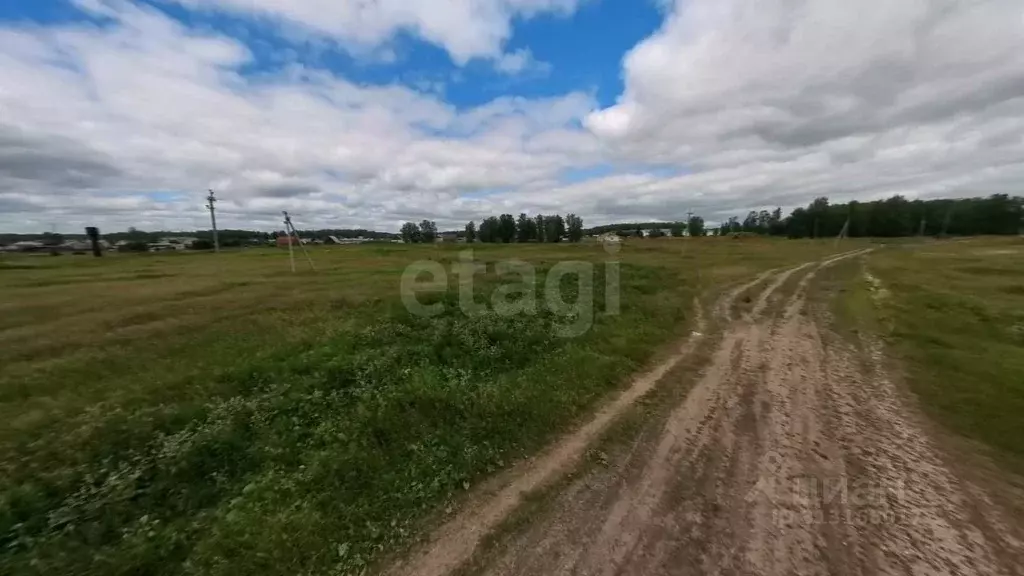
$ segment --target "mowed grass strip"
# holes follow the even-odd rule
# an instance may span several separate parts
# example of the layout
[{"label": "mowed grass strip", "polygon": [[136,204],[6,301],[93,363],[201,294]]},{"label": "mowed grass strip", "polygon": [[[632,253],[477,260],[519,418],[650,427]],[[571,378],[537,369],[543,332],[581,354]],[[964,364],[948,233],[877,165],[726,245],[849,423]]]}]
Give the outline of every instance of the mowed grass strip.
[{"label": "mowed grass strip", "polygon": [[[495,288],[519,280],[497,277],[492,263],[507,259],[525,260],[537,266],[538,313],[502,316],[492,310],[469,316],[459,311],[457,278],[451,277],[448,291],[420,295],[443,306],[441,315],[428,319],[409,314],[399,300],[400,273],[415,260],[458,263],[460,246],[367,246],[314,250],[319,271],[290,274],[284,251],[260,250],[221,254],[117,256],[106,258],[5,257],[0,276],[0,574],[258,574],[355,573],[409,540],[423,521],[482,478],[530,453],[572,424],[685,329],[693,295],[769,268],[817,258],[833,251],[830,243],[701,239],[634,242],[621,249],[621,314],[604,314],[604,263],[613,258],[598,245],[476,246],[475,258],[490,263],[488,274],[477,277],[476,299],[486,303]],[[544,272],[565,259],[594,262],[595,327],[576,339],[556,338],[554,328],[568,320],[543,307]],[[568,302],[580,296],[569,280],[559,287]]]}]

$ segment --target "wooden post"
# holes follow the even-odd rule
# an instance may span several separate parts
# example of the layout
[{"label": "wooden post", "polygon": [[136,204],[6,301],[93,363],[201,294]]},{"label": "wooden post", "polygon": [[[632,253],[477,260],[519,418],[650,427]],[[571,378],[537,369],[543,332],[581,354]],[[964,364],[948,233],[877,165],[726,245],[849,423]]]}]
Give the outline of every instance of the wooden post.
[{"label": "wooden post", "polygon": [[285,219],[285,231],[287,236],[288,242],[289,255],[291,270],[294,274],[296,270],[294,255],[294,250],[292,245],[293,239],[290,226],[290,220],[288,216],[287,212],[283,212]]}]

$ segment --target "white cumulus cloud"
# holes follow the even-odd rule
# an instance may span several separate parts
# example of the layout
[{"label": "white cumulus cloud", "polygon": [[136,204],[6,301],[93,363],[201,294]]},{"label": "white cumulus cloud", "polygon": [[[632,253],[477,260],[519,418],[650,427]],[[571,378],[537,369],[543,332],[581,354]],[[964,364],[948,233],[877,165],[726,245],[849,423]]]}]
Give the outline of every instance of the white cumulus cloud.
[{"label": "white cumulus cloud", "polygon": [[70,231],[95,223],[108,228],[188,228],[205,225],[201,197],[209,186],[218,189],[223,222],[228,226],[273,228],[283,208],[305,218],[307,225],[397,227],[401,220],[455,214],[459,198],[466,193],[512,189],[539,179],[550,179],[593,149],[593,137],[572,128],[595,103],[583,92],[538,101],[506,98],[461,113],[437,97],[399,86],[361,86],[326,71],[295,65],[273,75],[244,76],[237,70],[251,58],[244,44],[214,33],[190,30],[156,10],[126,3],[95,4],[114,22],[66,24],[55,27],[0,27],[0,228],[36,231],[56,223]]},{"label": "white cumulus cloud", "polygon": [[458,65],[476,57],[495,58],[507,63],[507,57],[502,56],[503,45],[511,36],[513,18],[528,18],[541,14],[568,15],[575,11],[582,0],[346,0],[330,2],[319,0],[176,0],[187,7],[217,10],[266,18],[326,36],[352,48],[371,48],[389,42],[397,32],[404,31],[445,49]]},{"label": "white cumulus cloud", "polygon": [[[402,221],[433,218],[445,229],[497,212],[577,212],[590,223],[635,219],[676,219],[693,210],[713,221],[759,208],[801,205],[822,194],[837,200],[877,198],[896,193],[916,197],[1019,193],[1024,176],[1024,9],[1017,0],[681,0],[666,10],[661,28],[630,51],[622,60],[623,91],[614,105],[598,108],[591,87],[549,98],[504,97],[462,110],[445,101],[442,88],[417,91],[402,85],[363,85],[298,60],[275,72],[242,73],[253,57],[244,43],[222,32],[188,27],[151,6],[122,0],[77,0],[99,19],[46,25],[0,23],[0,229],[26,231],[99,225],[103,229],[204,227],[203,194],[215,186],[225,226],[273,228],[286,208],[305,226],[397,228]],[[577,0],[379,1],[321,3],[302,0],[179,0],[186,6],[270,19],[295,33],[327,36],[344,45],[379,49],[399,32],[415,34],[446,49],[456,61],[487,57],[511,74],[535,65],[531,53],[505,50],[514,20],[543,13],[570,14]]]},{"label": "white cumulus cloud", "polygon": [[817,194],[851,199],[899,193],[914,196],[1021,192],[1018,183],[1024,174],[1024,6],[1013,0],[962,1],[958,0],[860,0],[679,0],[658,32],[639,44],[623,60],[626,88],[616,105],[591,113],[584,123],[624,160],[682,167],[688,174],[657,183],[681,190],[686,205],[714,204],[732,208],[798,204]]}]

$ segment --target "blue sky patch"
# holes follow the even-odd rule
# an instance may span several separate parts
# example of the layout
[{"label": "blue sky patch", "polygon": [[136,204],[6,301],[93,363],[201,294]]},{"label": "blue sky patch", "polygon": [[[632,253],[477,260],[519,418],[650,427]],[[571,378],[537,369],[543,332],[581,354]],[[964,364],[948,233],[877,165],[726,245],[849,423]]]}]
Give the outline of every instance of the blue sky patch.
[{"label": "blue sky patch", "polygon": [[[456,65],[443,48],[400,30],[382,48],[354,54],[334,40],[314,34],[296,34],[293,28],[263,17],[249,17],[207,9],[192,10],[173,2],[142,2],[183,24],[194,33],[215,33],[233,38],[248,47],[254,59],[238,71],[244,75],[265,75],[295,64],[328,71],[358,84],[383,85],[398,83],[423,92],[439,94],[458,110],[475,107],[503,96],[552,97],[578,90],[594,94],[600,106],[612,105],[623,87],[619,63],[628,50],[657,29],[663,17],[653,1],[595,0],[582,3],[573,15],[545,14],[513,19],[513,33],[504,51],[530,50],[537,66],[512,75],[496,69],[493,61],[475,57],[463,66]],[[49,25],[82,21],[102,22],[68,0],[45,2],[18,0],[0,3],[0,20]]]}]

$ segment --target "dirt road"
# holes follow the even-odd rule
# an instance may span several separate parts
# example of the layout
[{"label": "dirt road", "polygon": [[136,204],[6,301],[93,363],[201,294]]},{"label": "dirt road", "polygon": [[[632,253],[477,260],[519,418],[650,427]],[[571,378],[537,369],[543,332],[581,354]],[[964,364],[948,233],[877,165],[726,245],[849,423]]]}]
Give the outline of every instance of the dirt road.
[{"label": "dirt road", "polygon": [[[880,344],[866,340],[856,345],[829,333],[825,303],[808,301],[808,288],[820,270],[844,258],[861,258],[861,251],[766,274],[723,298],[713,313],[723,329],[715,351],[696,384],[669,415],[659,433],[651,434],[610,466],[591,471],[570,483],[530,525],[510,536],[474,568],[485,573],[508,575],[573,574],[1024,574],[1024,548],[1017,523],[985,496],[985,491],[960,475],[903,394],[884,372]],[[435,535],[428,545],[393,570],[397,573],[434,575],[452,572],[469,559],[482,536],[496,526],[528,491],[552,480],[576,459],[606,421],[583,437],[575,435],[524,467],[501,489],[481,497]]]}]

